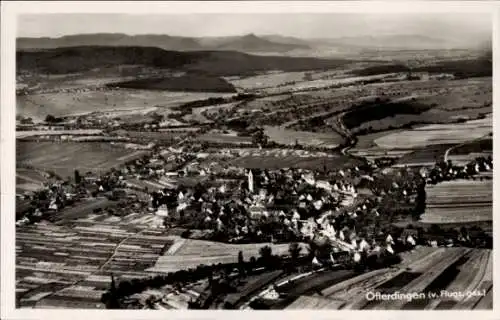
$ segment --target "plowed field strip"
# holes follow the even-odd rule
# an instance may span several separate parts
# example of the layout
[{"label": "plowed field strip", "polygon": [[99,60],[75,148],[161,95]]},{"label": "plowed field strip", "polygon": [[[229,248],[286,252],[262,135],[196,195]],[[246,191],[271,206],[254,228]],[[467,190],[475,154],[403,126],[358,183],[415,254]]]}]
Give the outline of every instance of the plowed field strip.
[{"label": "plowed field strip", "polygon": [[[447,250],[444,255],[442,255],[440,260],[429,268],[421,275],[399,290],[400,293],[418,293],[422,292],[443,272],[451,265],[466,254],[468,250],[461,248],[457,248],[457,250]],[[384,301],[377,305],[376,305],[374,309],[379,310],[383,310],[392,309],[401,310],[407,301],[403,299],[400,300]],[[455,249],[454,247],[449,249]]]}]

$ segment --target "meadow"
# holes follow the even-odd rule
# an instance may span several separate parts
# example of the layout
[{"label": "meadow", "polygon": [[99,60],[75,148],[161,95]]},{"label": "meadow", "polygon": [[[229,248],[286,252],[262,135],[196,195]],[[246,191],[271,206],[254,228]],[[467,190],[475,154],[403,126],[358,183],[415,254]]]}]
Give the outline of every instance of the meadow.
[{"label": "meadow", "polygon": [[443,161],[445,156],[446,151],[454,146],[454,144],[435,144],[437,145],[432,145],[418,149],[410,153],[403,155],[397,162],[398,165],[417,166],[430,166],[434,165],[437,161]]},{"label": "meadow", "polygon": [[293,145],[297,144],[305,146],[318,147],[332,149],[337,147],[344,142],[344,138],[338,134],[334,133],[330,133],[326,134],[322,133],[317,133],[302,131],[297,131],[284,129],[277,127],[265,126],[265,133],[269,138],[270,140],[283,145]]},{"label": "meadow", "polygon": [[269,88],[273,88],[278,86],[282,86],[287,83],[292,82],[299,82],[304,81],[305,72],[286,72],[277,71],[273,72],[269,72],[262,74],[254,76],[246,77],[242,78],[234,79],[229,78],[229,82],[237,88],[248,90],[255,90]]},{"label": "meadow", "polygon": [[24,167],[29,166],[44,171],[52,171],[62,178],[72,177],[75,170],[79,170],[83,174],[89,172],[104,172],[123,163],[142,156],[146,152],[131,150],[105,143],[93,142],[89,143],[83,142],[64,142],[60,143],[52,142],[38,142],[18,141],[16,151],[17,163],[18,167]]},{"label": "meadow", "polygon": [[161,108],[169,108],[179,106],[185,103],[207,98],[214,97],[228,96],[228,94],[216,93],[178,92],[147,90],[136,90],[123,89],[119,90],[96,91],[76,92],[58,92],[44,93],[20,96],[16,97],[17,114],[27,117],[31,117],[39,120],[44,120],[46,116],[50,114],[57,117],[63,116],[96,112],[129,111],[137,111],[138,114],[144,109],[155,107]]},{"label": "meadow", "polygon": [[238,136],[234,134],[227,134],[214,132],[210,132],[197,137],[196,136],[196,141],[203,142],[219,144],[225,144],[246,145],[252,145],[252,137]]},{"label": "meadow", "polygon": [[397,133],[393,133],[376,139],[375,142],[380,147],[389,149],[394,148],[422,148],[430,145],[443,144],[459,144],[471,140],[480,138],[492,132],[492,116],[481,119],[468,121],[464,123],[427,125]]},{"label": "meadow", "polygon": [[159,257],[154,267],[147,269],[154,272],[170,272],[195,267],[201,264],[210,265],[214,263],[230,263],[237,262],[238,256],[238,252],[242,250],[245,261],[249,259],[253,256],[259,258],[259,249],[267,245],[271,247],[273,254],[281,255],[288,254],[288,244],[275,244],[269,243],[247,244],[228,244],[202,240],[184,239],[179,238],[163,256]]},{"label": "meadow", "polygon": [[41,173],[32,169],[18,168],[16,170],[16,192],[32,191],[36,191],[43,188],[43,184],[49,180]]}]

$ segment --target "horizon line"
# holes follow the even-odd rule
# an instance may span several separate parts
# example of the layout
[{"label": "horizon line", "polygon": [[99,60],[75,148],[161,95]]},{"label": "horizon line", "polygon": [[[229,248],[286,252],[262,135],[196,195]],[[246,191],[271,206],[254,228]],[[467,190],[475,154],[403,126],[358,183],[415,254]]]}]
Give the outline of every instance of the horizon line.
[{"label": "horizon line", "polygon": [[[182,38],[190,38],[194,39],[213,38],[242,37],[249,36],[261,37],[272,36],[277,36],[287,38],[292,38],[300,40],[329,40],[338,39],[355,38],[368,37],[375,38],[383,36],[395,37],[406,36],[410,37],[413,36],[424,37],[432,39],[440,39],[442,40],[451,37],[437,37],[416,33],[402,33],[396,34],[384,33],[376,35],[369,34],[345,36],[329,37],[306,37],[287,35],[276,33],[261,33],[261,34],[252,32],[226,35],[195,36],[182,35],[166,33],[139,33],[137,34],[121,32],[91,32],[89,33],[74,33],[57,36],[16,36],[15,39],[61,39],[67,37],[91,35],[123,35],[131,37],[140,36],[166,36]],[[490,34],[488,38],[492,38]]]}]

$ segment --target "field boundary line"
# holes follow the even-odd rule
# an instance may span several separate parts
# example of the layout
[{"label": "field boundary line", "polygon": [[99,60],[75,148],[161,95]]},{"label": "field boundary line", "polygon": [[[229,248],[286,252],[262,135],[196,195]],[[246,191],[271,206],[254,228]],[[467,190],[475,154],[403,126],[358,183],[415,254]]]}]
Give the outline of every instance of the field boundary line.
[{"label": "field boundary line", "polygon": [[111,256],[102,264],[98,270],[99,271],[103,271],[103,268],[115,257],[118,252],[121,245],[122,245],[128,240],[132,238],[141,234],[142,232],[147,231],[147,229],[143,229],[138,232],[127,237],[120,241],[116,246]]}]

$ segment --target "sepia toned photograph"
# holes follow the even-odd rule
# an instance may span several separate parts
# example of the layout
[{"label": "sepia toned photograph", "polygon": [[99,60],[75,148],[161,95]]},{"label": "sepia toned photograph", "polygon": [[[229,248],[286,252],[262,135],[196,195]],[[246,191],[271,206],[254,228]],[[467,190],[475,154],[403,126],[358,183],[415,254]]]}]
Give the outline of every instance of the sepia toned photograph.
[{"label": "sepia toned photograph", "polygon": [[9,245],[15,257],[15,299],[15,309],[182,310],[493,310],[493,13],[483,12],[369,12],[167,13],[22,13],[15,18],[15,167],[15,212],[1,212],[15,217],[15,242]]}]

